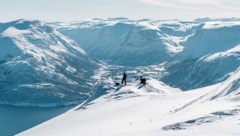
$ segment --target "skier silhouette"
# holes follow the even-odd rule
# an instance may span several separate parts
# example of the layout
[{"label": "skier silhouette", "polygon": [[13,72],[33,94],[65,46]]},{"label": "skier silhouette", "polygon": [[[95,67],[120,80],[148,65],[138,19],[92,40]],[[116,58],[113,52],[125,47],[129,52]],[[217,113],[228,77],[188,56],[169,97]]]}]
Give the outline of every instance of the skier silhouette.
[{"label": "skier silhouette", "polygon": [[122,85],[124,83],[126,86],[127,82],[126,83],[127,76],[125,72],[123,74],[122,81]]},{"label": "skier silhouette", "polygon": [[140,84],[141,84],[145,85],[146,83],[146,78],[142,78],[142,76],[140,76]]}]

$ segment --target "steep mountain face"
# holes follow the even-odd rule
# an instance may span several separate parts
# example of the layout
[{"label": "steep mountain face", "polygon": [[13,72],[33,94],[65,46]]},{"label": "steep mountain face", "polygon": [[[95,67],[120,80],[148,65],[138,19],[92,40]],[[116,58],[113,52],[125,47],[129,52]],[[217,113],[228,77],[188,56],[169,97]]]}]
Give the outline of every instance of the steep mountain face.
[{"label": "steep mountain face", "polygon": [[46,24],[39,21],[34,21],[18,20],[13,22],[5,23],[0,24],[0,44],[1,48],[0,53],[0,104],[21,105],[46,106],[67,105],[85,100],[90,96],[92,85],[91,77],[98,65],[89,57],[87,53],[83,50],[74,42],[61,34]]},{"label": "steep mountain face", "polygon": [[240,69],[238,68],[237,70],[229,74],[229,78],[225,81],[221,83],[220,84],[219,86],[207,95],[204,98],[205,101],[220,99],[225,99],[237,102],[239,102],[240,94]]},{"label": "steep mountain face", "polygon": [[218,27],[212,26],[206,22],[202,30],[200,30],[195,34],[189,38],[186,42],[180,43],[184,46],[184,50],[178,54],[178,57],[173,60],[166,68],[169,74],[166,76],[164,76],[162,80],[173,86],[178,87],[184,90],[189,90],[189,89],[202,87],[218,83],[227,79],[229,73],[233,72],[240,67],[240,50],[239,45],[240,41],[239,36],[240,36],[239,25],[235,26],[230,26],[232,25]]},{"label": "steep mountain face", "polygon": [[[116,73],[120,73],[123,71],[140,71],[143,75],[156,78],[159,74],[159,79],[171,86],[186,90],[203,87],[224,81],[229,78],[229,74],[235,71],[239,68],[240,52],[239,44],[240,26],[239,20],[215,20],[186,22],[176,21],[129,20],[124,19],[113,19],[103,20],[99,19],[70,23],[43,23],[39,21],[33,21],[19,20],[12,22],[0,24],[0,84],[1,94],[0,99],[2,104],[35,105],[62,105],[79,102],[90,97],[94,86],[92,76],[95,76],[94,70],[96,70],[98,66],[89,56],[107,63],[107,65],[118,65],[103,72],[107,73],[104,78],[100,76],[98,77],[107,80]],[[133,73],[129,80],[135,80],[139,73]]]},{"label": "steep mountain face", "polygon": [[187,55],[184,57],[188,59],[195,58],[199,58],[206,55],[213,54],[218,52],[222,52],[230,49],[233,48],[240,43],[240,38],[239,40],[240,32],[240,25],[234,26],[230,26],[215,28],[211,26],[209,26],[206,23],[202,30],[200,30],[194,34],[195,35],[191,37],[185,42],[181,44],[183,44],[185,48],[182,54]]},{"label": "steep mountain face", "polygon": [[[110,64],[129,66],[140,66],[164,63],[165,73],[168,73],[161,76],[161,80],[174,87],[178,87],[184,90],[189,90],[214,84],[223,81],[228,77],[228,73],[235,71],[239,66],[239,48],[238,46],[240,42],[240,23],[238,19],[210,20],[198,20],[190,22],[172,21],[161,21],[144,20],[112,19],[110,20],[96,20],[77,22],[70,24],[61,24],[57,23],[52,25],[58,28],[59,31],[65,35],[73,39],[95,58],[102,60]],[[217,54],[219,57],[214,58]]]},{"label": "steep mountain face", "polygon": [[78,43],[93,57],[97,59],[103,60],[111,64],[129,66],[147,65],[154,64],[158,64],[167,60],[182,48],[177,45],[170,45],[168,46],[164,43],[169,42],[165,39],[165,35],[161,33],[160,29],[148,21],[134,21],[110,20],[108,21],[96,20],[92,22],[88,22],[89,25],[85,26],[87,22],[76,24],[72,24],[75,26],[77,25],[78,27],[69,28],[69,27],[57,29],[65,35],[73,39]]}]

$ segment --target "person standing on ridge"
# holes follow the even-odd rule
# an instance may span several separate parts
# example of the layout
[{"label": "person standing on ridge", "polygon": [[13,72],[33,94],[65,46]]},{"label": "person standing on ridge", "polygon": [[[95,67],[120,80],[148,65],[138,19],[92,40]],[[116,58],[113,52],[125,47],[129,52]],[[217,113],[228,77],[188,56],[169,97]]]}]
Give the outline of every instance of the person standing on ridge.
[{"label": "person standing on ridge", "polygon": [[142,76],[140,76],[140,84],[145,85],[146,85],[146,78],[142,78]]},{"label": "person standing on ridge", "polygon": [[126,86],[127,82],[126,83],[127,76],[125,72],[123,74],[122,81],[122,85],[124,83]]}]

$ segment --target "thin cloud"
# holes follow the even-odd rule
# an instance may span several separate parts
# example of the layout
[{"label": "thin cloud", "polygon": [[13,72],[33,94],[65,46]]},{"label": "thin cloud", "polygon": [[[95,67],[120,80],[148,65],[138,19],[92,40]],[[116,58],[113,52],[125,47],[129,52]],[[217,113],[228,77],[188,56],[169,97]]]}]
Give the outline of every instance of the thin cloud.
[{"label": "thin cloud", "polygon": [[198,0],[196,3],[196,1],[194,2],[190,0],[171,0],[173,1],[165,0],[139,0],[142,2],[150,5],[157,6],[165,8],[168,8],[181,9],[194,11],[195,10],[201,10],[203,6],[199,6],[199,4],[203,5],[204,4],[204,7],[208,7],[212,5],[208,3],[203,3],[204,2],[199,3]]},{"label": "thin cloud", "polygon": [[217,0],[178,0],[182,3],[189,4],[201,4],[210,5],[214,5],[221,4],[221,1]]},{"label": "thin cloud", "polygon": [[159,7],[159,11],[166,13],[169,16],[176,18],[188,18],[192,19],[202,17],[220,18],[229,17],[234,17],[239,18],[240,16],[238,13],[240,12],[240,1],[232,0],[138,0],[138,1],[143,3],[144,4],[151,5],[157,7]]},{"label": "thin cloud", "polygon": [[158,6],[172,8],[185,9],[196,10],[206,8],[224,9],[228,9],[232,8],[233,5],[233,8],[235,4],[233,3],[239,4],[239,2],[235,2],[232,0],[198,0],[139,0],[144,3],[153,5]]},{"label": "thin cloud", "polygon": [[154,6],[158,6],[163,8],[178,10],[182,12],[190,13],[192,12],[197,14],[201,14],[196,12],[199,12],[206,13],[206,15],[210,15],[222,14],[226,15],[227,13],[230,17],[231,14],[235,14],[236,12],[240,12],[239,5],[240,7],[240,1],[232,0],[138,0],[144,3],[149,4]]},{"label": "thin cloud", "polygon": [[200,4],[211,5],[219,4],[222,2],[219,0],[170,0],[172,1],[168,0],[140,0],[140,1],[150,4],[162,6],[171,6],[180,4],[181,5],[189,4],[196,5]]}]

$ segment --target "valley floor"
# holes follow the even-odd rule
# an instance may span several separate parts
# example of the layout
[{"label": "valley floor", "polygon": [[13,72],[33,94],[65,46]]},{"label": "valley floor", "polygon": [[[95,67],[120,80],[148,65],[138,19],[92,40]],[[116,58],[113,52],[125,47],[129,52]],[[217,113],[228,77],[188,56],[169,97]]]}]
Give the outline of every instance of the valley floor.
[{"label": "valley floor", "polygon": [[167,136],[177,136],[181,135],[188,136],[196,135],[213,136],[233,136],[240,135],[240,106],[239,101],[235,101],[222,98],[212,100],[208,100],[208,96],[219,84],[186,92],[170,87],[161,82],[154,79],[149,79],[147,85],[142,86],[135,82],[127,85],[116,88],[104,95],[94,100],[76,107],[66,113],[17,135],[22,136],[28,136],[32,135],[37,136],[64,136],[68,135],[73,136],[77,136],[81,135],[86,136],[156,136],[162,135]]}]

